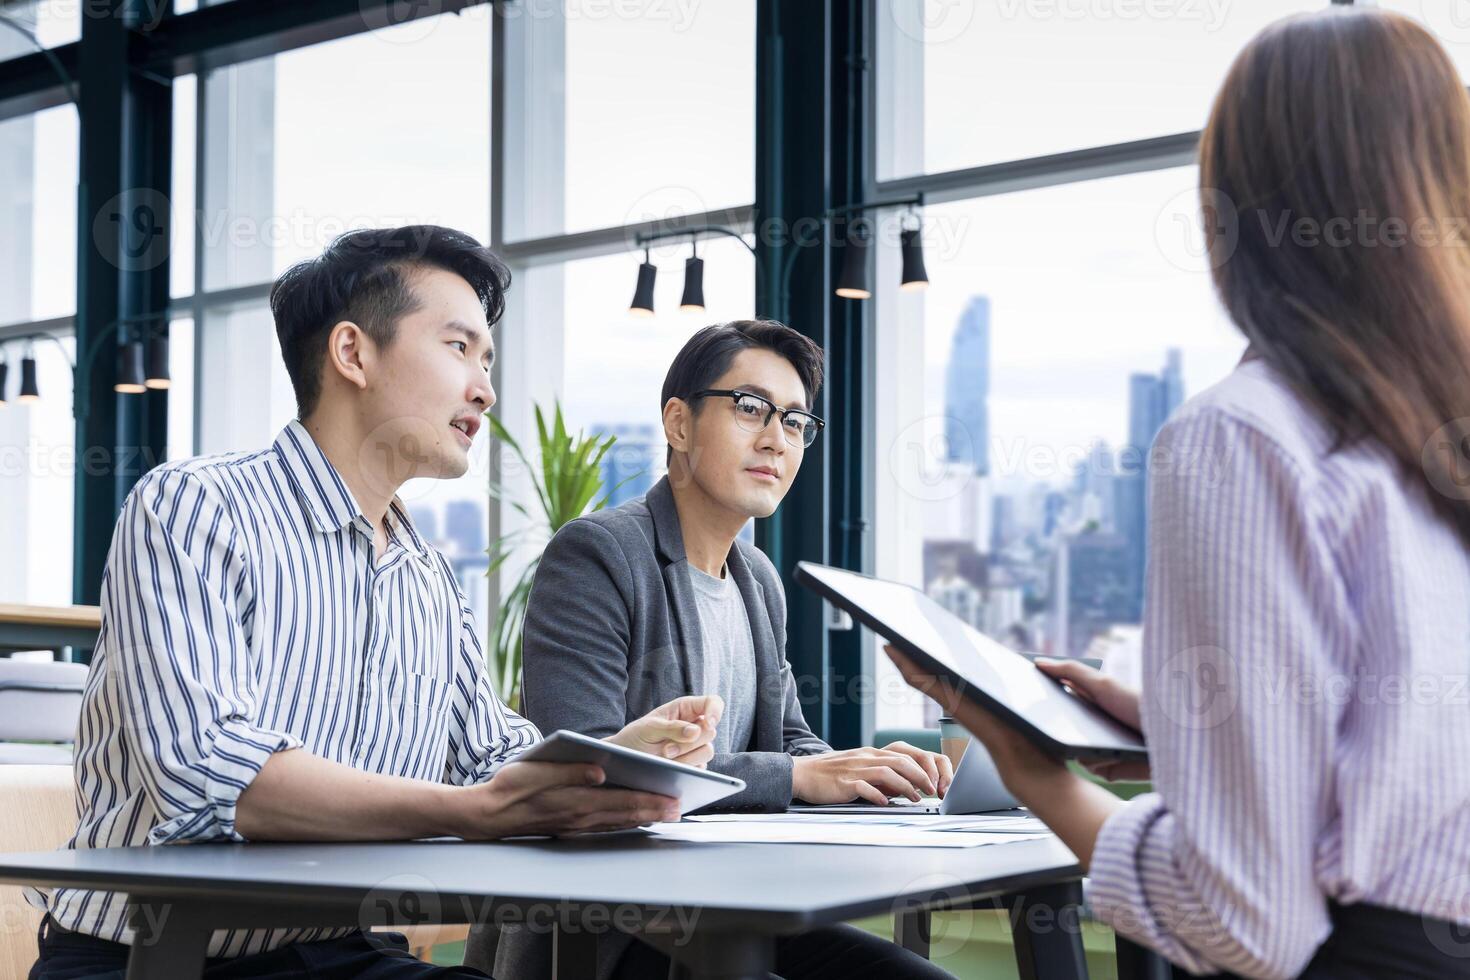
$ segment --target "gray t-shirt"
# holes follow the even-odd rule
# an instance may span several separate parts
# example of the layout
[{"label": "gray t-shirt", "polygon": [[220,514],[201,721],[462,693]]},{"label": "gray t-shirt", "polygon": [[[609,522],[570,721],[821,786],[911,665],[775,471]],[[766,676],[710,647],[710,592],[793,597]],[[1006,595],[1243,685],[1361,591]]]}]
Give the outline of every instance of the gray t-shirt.
[{"label": "gray t-shirt", "polygon": [[753,733],[757,695],[756,667],[752,635],[747,611],[740,590],[726,570],[723,578],[714,577],[690,565],[689,570],[694,589],[704,650],[704,677],[694,679],[696,693],[721,695],[726,707],[714,740],[713,749],[718,754],[747,751]]}]

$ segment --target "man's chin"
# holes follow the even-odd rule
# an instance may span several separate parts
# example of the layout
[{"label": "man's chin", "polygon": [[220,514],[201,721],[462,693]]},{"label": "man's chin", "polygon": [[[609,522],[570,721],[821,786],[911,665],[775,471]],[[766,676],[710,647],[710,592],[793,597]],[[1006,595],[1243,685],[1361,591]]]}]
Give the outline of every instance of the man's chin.
[{"label": "man's chin", "polygon": [[469,470],[469,459],[467,451],[455,447],[448,449],[440,454],[435,462],[418,475],[423,478],[447,480],[463,477]]},{"label": "man's chin", "polygon": [[444,478],[449,479],[456,479],[464,476],[468,471],[470,467],[468,451],[455,453],[447,466]]},{"label": "man's chin", "polygon": [[742,501],[741,511],[747,518],[762,519],[772,516],[777,509],[781,501],[781,496],[774,492],[763,492],[757,491]]}]

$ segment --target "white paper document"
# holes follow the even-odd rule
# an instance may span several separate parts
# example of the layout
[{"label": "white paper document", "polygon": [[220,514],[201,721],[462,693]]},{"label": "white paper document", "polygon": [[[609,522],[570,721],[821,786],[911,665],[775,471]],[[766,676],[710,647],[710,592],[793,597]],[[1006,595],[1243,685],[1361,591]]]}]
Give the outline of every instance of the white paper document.
[{"label": "white paper document", "polygon": [[1035,818],[1024,816],[978,816],[806,814],[779,813],[775,814],[719,814],[689,817],[679,822],[657,823],[644,828],[647,832],[666,839],[720,843],[794,843],[884,846],[965,848],[1043,838],[1050,835]]}]

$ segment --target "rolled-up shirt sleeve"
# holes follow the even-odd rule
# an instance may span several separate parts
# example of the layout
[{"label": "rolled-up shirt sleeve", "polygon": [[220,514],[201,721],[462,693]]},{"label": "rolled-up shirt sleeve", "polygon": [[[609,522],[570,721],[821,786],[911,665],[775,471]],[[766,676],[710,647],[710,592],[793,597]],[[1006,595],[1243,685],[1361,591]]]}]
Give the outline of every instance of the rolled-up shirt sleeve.
[{"label": "rolled-up shirt sleeve", "polygon": [[272,754],[302,745],[293,735],[260,726],[258,716],[258,685],[240,617],[251,596],[248,566],[223,496],[205,476],[180,468],[163,468],[147,474],[127,497],[109,554],[101,604],[103,628],[111,634],[115,655],[104,683],[115,684],[119,725],[158,821],[147,838],[154,844],[221,839],[244,840],[236,829],[236,802]]},{"label": "rolled-up shirt sleeve", "polygon": [[1331,698],[1300,695],[1328,688],[1333,652],[1347,645],[1344,592],[1322,530],[1318,504],[1302,470],[1280,446],[1241,420],[1205,407],[1172,422],[1159,435],[1151,461],[1149,546],[1143,646],[1143,715],[1155,790],[1132,801],[1104,823],[1091,861],[1089,901],[1096,917],[1194,973],[1230,972],[1259,977],[1293,977],[1302,971],[1330,930],[1327,904],[1315,877],[1316,843],[1331,814],[1333,741],[1340,711]]},{"label": "rolled-up shirt sleeve", "polygon": [[487,781],[505,763],[541,740],[541,733],[532,722],[509,708],[497,694],[485,657],[471,606],[461,589],[459,593],[460,610],[460,640],[454,682],[450,739],[445,781],[457,785],[470,785]]}]

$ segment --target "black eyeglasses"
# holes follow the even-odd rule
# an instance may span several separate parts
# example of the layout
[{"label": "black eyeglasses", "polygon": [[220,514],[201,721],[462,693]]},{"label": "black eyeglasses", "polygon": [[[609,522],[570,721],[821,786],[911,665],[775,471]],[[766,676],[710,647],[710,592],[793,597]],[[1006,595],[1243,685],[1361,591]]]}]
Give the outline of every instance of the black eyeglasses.
[{"label": "black eyeglasses", "polygon": [[761,395],[738,389],[705,389],[690,395],[689,400],[710,396],[729,397],[734,401],[736,422],[745,431],[756,433],[763,431],[775,415],[780,414],[783,437],[788,444],[796,448],[810,447],[825,424],[823,420],[810,413],[795,409],[783,409]]}]

